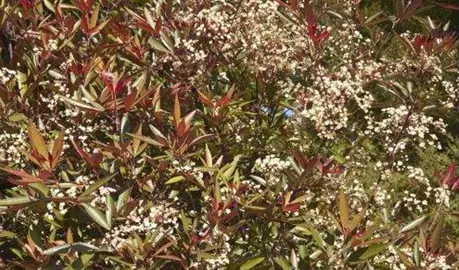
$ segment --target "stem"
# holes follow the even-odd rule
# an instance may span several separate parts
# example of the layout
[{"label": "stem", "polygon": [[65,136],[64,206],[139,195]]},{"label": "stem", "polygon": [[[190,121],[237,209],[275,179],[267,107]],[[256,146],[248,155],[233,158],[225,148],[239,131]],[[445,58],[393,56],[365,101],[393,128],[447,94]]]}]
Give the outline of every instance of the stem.
[{"label": "stem", "polygon": [[441,200],[435,215],[433,220],[429,228],[429,230],[432,230],[433,228],[433,226],[439,215],[441,209],[443,205],[444,198],[441,199],[443,200]]},{"label": "stem", "polygon": [[121,137],[121,133],[120,126],[119,115],[117,107],[116,94],[114,93],[112,93],[113,103],[114,101],[115,118],[116,129],[120,134],[120,139]]},{"label": "stem", "polygon": [[396,149],[397,149],[398,142],[401,140],[402,135],[408,126],[409,122],[409,120],[413,112],[413,108],[410,108],[409,111],[404,120],[404,122],[401,129],[400,130],[397,134],[393,141],[392,140],[393,149],[389,155],[389,156],[391,159],[391,160],[388,165],[392,163],[393,163]]}]

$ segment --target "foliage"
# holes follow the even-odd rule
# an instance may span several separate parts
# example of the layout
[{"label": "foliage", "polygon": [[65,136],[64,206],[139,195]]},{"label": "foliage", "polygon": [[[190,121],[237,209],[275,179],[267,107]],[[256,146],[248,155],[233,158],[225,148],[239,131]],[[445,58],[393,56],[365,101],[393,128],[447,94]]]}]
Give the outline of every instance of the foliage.
[{"label": "foliage", "polygon": [[459,94],[457,60],[458,34],[441,15],[459,10],[459,6],[437,0],[350,1],[346,0],[165,0],[112,1],[78,0],[0,0],[1,59],[0,70],[0,268],[21,269],[403,269],[457,269],[459,262],[458,190],[459,180],[454,162],[458,160],[457,109]]}]

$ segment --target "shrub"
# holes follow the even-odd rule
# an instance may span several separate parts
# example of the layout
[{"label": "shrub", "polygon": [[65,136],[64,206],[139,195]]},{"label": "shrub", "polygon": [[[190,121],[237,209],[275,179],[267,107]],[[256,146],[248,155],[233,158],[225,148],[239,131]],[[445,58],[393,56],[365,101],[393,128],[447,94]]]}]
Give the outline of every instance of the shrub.
[{"label": "shrub", "polygon": [[392,269],[453,269],[459,265],[458,193],[459,182],[454,163],[458,159],[457,116],[458,91],[457,60],[457,33],[444,17],[459,6],[439,1],[224,0],[168,1],[21,0],[0,2],[1,57],[0,62],[0,162],[2,174],[0,197],[0,267],[15,269]]}]

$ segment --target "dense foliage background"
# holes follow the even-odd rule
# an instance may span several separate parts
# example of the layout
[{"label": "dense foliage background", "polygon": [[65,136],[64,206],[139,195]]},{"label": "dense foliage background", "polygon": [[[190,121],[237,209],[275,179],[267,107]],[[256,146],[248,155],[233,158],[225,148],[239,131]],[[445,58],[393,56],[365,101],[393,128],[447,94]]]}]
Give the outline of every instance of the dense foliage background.
[{"label": "dense foliage background", "polygon": [[459,159],[458,82],[458,6],[453,1],[413,0],[368,1],[354,0],[138,0],[134,1],[88,0],[0,0],[1,61],[0,65],[0,268],[14,269],[456,269],[459,264],[459,180],[454,163]]}]

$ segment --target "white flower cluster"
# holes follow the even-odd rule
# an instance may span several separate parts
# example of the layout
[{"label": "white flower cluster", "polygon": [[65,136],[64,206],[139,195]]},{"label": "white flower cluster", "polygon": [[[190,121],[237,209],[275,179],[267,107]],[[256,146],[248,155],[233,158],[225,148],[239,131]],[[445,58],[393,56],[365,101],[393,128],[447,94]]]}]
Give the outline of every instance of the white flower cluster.
[{"label": "white flower cluster", "polygon": [[390,191],[390,193],[385,189],[375,183],[374,188],[374,198],[375,202],[379,207],[383,207],[385,206],[387,202],[389,202],[392,196],[389,194],[392,193],[393,193],[393,190]]},{"label": "white flower cluster", "polygon": [[[422,213],[427,209],[423,208],[428,205],[428,201],[427,200],[422,198],[418,195],[414,193],[410,193],[409,191],[405,190],[404,192],[405,196],[402,199],[402,203],[401,203],[404,207],[410,211],[414,211],[415,210],[419,212],[420,213]],[[394,210],[398,207],[396,206],[395,208],[394,206]],[[395,211],[392,212],[395,214]]]},{"label": "white flower cluster", "polygon": [[184,164],[181,164],[179,161],[175,160],[173,162],[172,160],[173,169],[177,172],[185,174],[189,174],[193,176],[195,178],[199,180],[202,180],[203,178],[203,173],[196,167],[196,163],[192,161],[188,161]]},{"label": "white flower cluster", "polygon": [[[402,260],[399,255],[401,251],[407,258],[413,258],[413,249],[408,246],[401,247],[398,252],[394,247],[390,246],[389,247],[386,252],[375,256],[374,261],[377,264],[381,263],[390,265],[391,269],[402,270],[409,269]],[[424,248],[419,246],[419,251],[426,255],[421,257],[420,266],[423,269],[433,270],[442,269],[452,269],[453,267],[447,263],[447,257],[443,255],[435,256],[425,252]]]},{"label": "white flower cluster", "polygon": [[411,166],[407,166],[406,168],[409,174],[408,173],[408,178],[411,179],[418,181],[418,182],[426,185],[430,185],[429,179],[426,177],[424,172],[423,169]]},{"label": "white flower cluster", "polygon": [[301,93],[299,92],[303,89],[302,88],[301,84],[297,83],[294,83],[291,79],[287,78],[287,79],[280,81],[277,82],[277,86],[279,87],[279,94],[282,98],[289,99],[294,99],[294,94],[297,93]]},{"label": "white flower cluster", "polygon": [[421,214],[428,210],[428,205],[432,204],[437,205],[443,205],[448,208],[450,207],[451,196],[451,192],[447,186],[443,187],[438,187],[434,188],[428,184],[427,184],[423,192],[418,194],[405,190],[404,195],[402,199],[396,203],[392,210],[391,215],[395,218],[398,214],[398,210],[402,207],[410,211],[416,211]]},{"label": "white flower cluster", "polygon": [[[375,256],[374,261],[377,264],[383,264],[390,265],[391,269],[402,270],[406,270],[407,268],[401,259],[399,255],[397,250],[392,246],[390,245],[387,250],[383,253]],[[407,257],[413,257],[412,253],[413,254],[412,250],[407,247],[402,247],[401,250]]]},{"label": "white flower cluster", "polygon": [[91,181],[89,176],[87,176],[81,175],[77,177],[74,182],[74,185],[69,188],[65,190],[65,194],[69,197],[75,198],[80,190],[81,190],[82,193],[88,186],[89,188],[90,183],[94,183],[94,181]]},{"label": "white flower cluster", "polygon": [[[44,216],[45,218],[50,220],[54,220],[56,214],[65,215],[68,211],[68,207],[65,202],[58,202],[60,203],[52,202],[48,202],[46,206],[48,210],[45,214]],[[52,197],[59,198],[65,197],[65,195],[63,191],[57,188],[55,188],[50,190],[51,194]]]},{"label": "white flower cluster", "polygon": [[286,170],[291,166],[290,161],[285,161],[278,157],[272,154],[273,155],[266,155],[263,159],[259,158],[255,161],[254,167],[252,168],[252,172],[258,172],[262,173],[269,185],[270,184],[274,184],[279,183],[281,179],[281,175],[282,171]]},{"label": "white flower cluster", "polygon": [[433,132],[435,131],[442,134],[446,132],[446,125],[442,119],[435,119],[432,117],[426,115],[422,112],[415,111],[404,105],[400,105],[399,107],[391,107],[382,109],[382,112],[387,116],[383,119],[375,123],[369,123],[368,130],[380,135],[385,143],[385,147],[391,152],[399,152],[406,148],[406,141],[398,141],[396,145],[394,145],[394,139],[402,132],[411,137],[412,141],[418,142],[418,146],[425,149],[426,143],[432,146],[436,144],[440,150],[441,146],[438,142],[438,137]]},{"label": "white flower cluster", "polygon": [[[315,228],[322,228],[331,229],[336,228],[336,224],[330,216],[325,213],[319,208],[317,207],[318,208],[308,209],[307,210],[304,216],[313,224]],[[335,201],[336,203],[336,199],[335,197]]]},{"label": "white flower cluster", "polygon": [[336,138],[336,134],[338,131],[349,127],[349,116],[355,112],[350,110],[352,102],[357,105],[357,109],[367,114],[372,108],[374,97],[370,92],[364,89],[365,84],[370,81],[381,78],[380,70],[383,65],[369,58],[371,51],[369,48],[368,43],[356,29],[356,25],[348,24],[344,24],[329,38],[334,39],[335,44],[327,44],[326,50],[326,54],[333,56],[340,60],[336,67],[327,67],[319,65],[306,75],[311,82],[310,85],[297,92],[300,102],[298,109],[301,117],[297,119],[297,124],[301,124],[305,120],[311,121],[316,129],[320,137],[331,140]]},{"label": "white flower cluster", "polygon": [[[52,197],[60,198],[65,197],[76,198],[79,192],[82,192],[92,184],[95,182],[91,181],[89,176],[80,175],[74,180],[73,185],[67,188],[54,188],[50,190]],[[44,214],[46,219],[54,220],[56,214],[65,215],[68,210],[68,205],[64,202],[58,202],[60,203],[52,202],[48,202],[47,205],[48,212]],[[114,189],[104,187],[100,187],[96,192],[95,190],[96,197],[91,203],[94,207],[98,203],[103,203],[105,199],[104,195],[106,194],[108,189],[111,193],[115,191]]]},{"label": "white flower cluster", "polygon": [[[197,84],[207,75],[205,70],[206,64],[214,59],[222,57],[230,63],[244,64],[251,72],[273,74],[284,73],[291,74],[299,70],[304,70],[310,66],[311,60],[305,57],[310,43],[307,33],[303,28],[296,24],[282,20],[278,13],[278,5],[276,1],[251,0],[238,3],[230,1],[215,2],[207,7],[197,6],[191,3],[183,4],[177,15],[177,20],[183,21],[194,27],[189,35],[184,35],[174,40],[174,49],[177,53],[173,57],[169,55],[156,56],[158,67],[170,62],[174,69],[174,74],[179,74]],[[198,14],[193,10],[199,9]]]},{"label": "white flower cluster", "polygon": [[438,187],[433,189],[430,187],[427,188],[427,190],[426,195],[429,196],[431,191],[433,191],[433,194],[435,201],[436,204],[442,204],[449,208],[450,206],[450,202],[451,192],[446,185],[443,187]]},{"label": "white flower cluster", "polygon": [[0,82],[3,84],[5,84],[12,80],[17,76],[17,72],[13,70],[10,70],[6,68],[1,68],[0,71]]},{"label": "white flower cluster", "polygon": [[[95,198],[89,203],[93,206],[95,206],[98,204],[104,204],[106,201],[106,196],[107,194],[111,194],[116,192],[116,189],[109,187],[101,186],[103,187],[99,187],[93,194],[96,195]],[[89,185],[93,184],[95,182],[93,181],[89,181]]]},{"label": "white flower cluster", "polygon": [[313,122],[318,132],[318,135],[324,138],[333,139],[335,136],[336,131],[346,127],[348,120],[348,114],[347,109],[343,106],[346,100],[344,96],[339,94],[329,95],[323,95],[320,90],[312,90],[312,94],[308,97],[305,109],[300,112],[301,116]]},{"label": "white flower cluster", "polygon": [[0,134],[0,163],[10,163],[20,167],[25,167],[25,158],[22,154],[22,150],[23,151],[27,150],[28,145],[27,140],[27,133],[24,129],[20,129],[18,133],[6,133],[5,130],[3,134]]},{"label": "white flower cluster", "polygon": [[166,203],[151,206],[144,208],[145,201],[140,201],[135,209],[131,211],[122,224],[121,223],[105,234],[102,244],[109,245],[109,249],[119,249],[134,235],[131,233],[136,233],[140,235],[157,230],[158,229],[163,233],[167,235],[171,229],[177,229],[179,225],[178,220],[180,211],[176,208]]},{"label": "white flower cluster", "polygon": [[200,258],[196,261],[192,262],[190,266],[191,269],[204,269],[211,270],[224,269],[230,262],[229,258],[229,254],[231,250],[231,245],[229,242],[230,236],[224,233],[220,230],[218,228],[214,228],[211,235],[211,237],[202,241],[208,244],[215,246],[218,244],[222,247],[217,249],[215,254],[213,254],[213,258]]},{"label": "white flower cluster", "polygon": [[[58,91],[62,93],[65,93],[69,91],[69,90],[66,83],[62,81],[57,80],[55,81],[54,81],[53,85],[58,88]],[[68,62],[63,62],[63,64],[61,64],[61,66],[66,63]],[[57,100],[59,98],[57,97],[53,97]]]},{"label": "white flower cluster", "polygon": [[59,98],[56,94],[56,96],[53,95],[52,97],[48,98],[47,98],[41,94],[40,95],[40,101],[47,104],[47,108],[52,111],[55,109],[58,103]]},{"label": "white flower cluster", "polygon": [[447,263],[447,256],[443,255],[437,256],[428,255],[425,257],[425,261],[420,262],[421,267],[425,267],[425,269],[430,270],[443,269],[441,270],[453,269],[453,266]]},{"label": "white flower cluster", "polygon": [[53,39],[49,39],[48,42],[47,47],[49,51],[56,51],[58,48],[58,40]]}]

